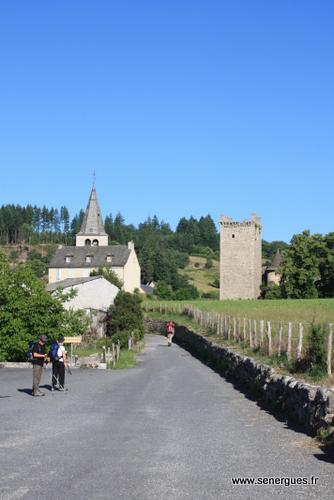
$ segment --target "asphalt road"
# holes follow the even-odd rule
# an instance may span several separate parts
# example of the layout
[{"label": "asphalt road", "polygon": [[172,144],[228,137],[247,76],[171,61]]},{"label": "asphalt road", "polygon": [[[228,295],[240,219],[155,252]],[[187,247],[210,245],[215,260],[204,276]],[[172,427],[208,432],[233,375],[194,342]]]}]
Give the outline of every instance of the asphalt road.
[{"label": "asphalt road", "polygon": [[[164,337],[147,336],[147,349],[139,356],[137,368],[122,371],[100,370],[76,370],[68,380],[69,393],[52,393],[45,387],[46,397],[34,398],[29,395],[32,374],[30,369],[0,369],[0,500],[27,499],[195,500],[240,499],[328,499],[334,497],[333,461],[319,450],[307,436],[290,429],[260,408],[214,372],[177,346],[166,347]],[[319,478],[316,485],[232,485],[232,478],[308,478],[312,476]],[[42,386],[49,383],[49,372],[45,370]]]}]

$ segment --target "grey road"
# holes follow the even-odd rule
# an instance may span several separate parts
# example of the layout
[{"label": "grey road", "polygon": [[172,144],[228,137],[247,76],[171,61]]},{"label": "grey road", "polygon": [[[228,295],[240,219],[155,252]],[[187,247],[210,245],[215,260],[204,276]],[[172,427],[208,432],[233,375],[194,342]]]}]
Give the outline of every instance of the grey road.
[{"label": "grey road", "polygon": [[[218,375],[177,346],[166,347],[164,337],[148,336],[145,352],[139,356],[137,368],[124,371],[76,370],[68,380],[69,392],[53,394],[45,387],[46,397],[34,398],[27,393],[31,385],[31,369],[0,369],[0,496],[1,500],[26,499],[197,500],[238,499],[328,499],[334,497],[333,462],[317,448],[307,436],[292,430],[261,409]],[[238,477],[280,481],[287,484],[290,478],[311,481],[311,476],[318,478],[317,485],[233,485],[232,479]],[[46,370],[41,385],[49,383],[49,374]]]}]

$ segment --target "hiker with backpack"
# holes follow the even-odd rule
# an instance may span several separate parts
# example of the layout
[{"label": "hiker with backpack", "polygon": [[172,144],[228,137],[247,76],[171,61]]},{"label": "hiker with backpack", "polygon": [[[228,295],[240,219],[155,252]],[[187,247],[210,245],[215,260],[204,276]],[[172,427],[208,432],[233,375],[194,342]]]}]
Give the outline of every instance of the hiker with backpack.
[{"label": "hiker with backpack", "polygon": [[43,366],[47,356],[45,348],[45,345],[48,339],[46,335],[41,335],[38,340],[38,341],[33,344],[31,348],[31,359],[33,366],[33,380],[32,395],[36,397],[39,396],[45,396],[45,394],[40,390],[39,386],[41,378]]},{"label": "hiker with backpack", "polygon": [[172,344],[172,340],[174,336],[175,332],[175,323],[172,321],[168,321],[165,326],[167,335],[168,345],[169,346],[173,345]]},{"label": "hiker with backpack", "polygon": [[56,387],[60,391],[66,391],[69,389],[65,388],[65,370],[67,367],[67,362],[66,351],[64,345],[64,336],[59,336],[55,342],[51,346],[49,353],[49,357],[52,363],[52,384],[51,391],[55,391]]}]

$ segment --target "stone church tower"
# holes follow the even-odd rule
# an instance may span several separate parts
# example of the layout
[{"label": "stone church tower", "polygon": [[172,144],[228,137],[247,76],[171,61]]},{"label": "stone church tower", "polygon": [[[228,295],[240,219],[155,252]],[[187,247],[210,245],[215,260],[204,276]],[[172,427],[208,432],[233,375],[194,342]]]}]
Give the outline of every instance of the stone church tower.
[{"label": "stone church tower", "polygon": [[102,217],[101,212],[97,198],[95,186],[93,186],[79,233],[76,236],[76,246],[80,247],[83,246],[108,246],[108,236],[105,230]]},{"label": "stone church tower", "polygon": [[262,279],[261,219],[253,213],[249,221],[237,222],[226,216],[222,215],[220,221],[220,299],[257,299],[260,294],[260,287]]}]

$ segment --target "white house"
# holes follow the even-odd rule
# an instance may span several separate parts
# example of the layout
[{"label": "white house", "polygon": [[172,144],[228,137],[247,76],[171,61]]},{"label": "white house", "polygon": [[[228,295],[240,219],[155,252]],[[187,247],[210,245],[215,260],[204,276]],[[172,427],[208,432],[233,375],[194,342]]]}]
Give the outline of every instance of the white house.
[{"label": "white house", "polygon": [[84,310],[90,317],[91,327],[94,328],[99,336],[105,335],[105,326],[106,313],[108,309],[114,302],[114,300],[119,290],[117,287],[101,276],[93,276],[95,277],[77,278],[69,278],[59,282],[49,283],[46,289],[53,294],[60,287],[63,291],[76,290],[76,295],[71,299],[64,303],[64,307],[69,310]]}]

